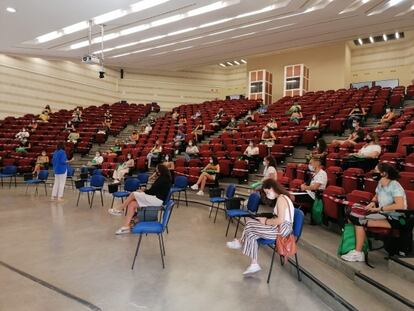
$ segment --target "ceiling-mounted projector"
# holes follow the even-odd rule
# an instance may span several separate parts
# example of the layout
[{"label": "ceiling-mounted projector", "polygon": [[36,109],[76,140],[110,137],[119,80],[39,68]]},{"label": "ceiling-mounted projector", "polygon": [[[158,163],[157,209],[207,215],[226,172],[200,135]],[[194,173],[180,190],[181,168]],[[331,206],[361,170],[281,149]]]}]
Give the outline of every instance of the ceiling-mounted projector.
[{"label": "ceiling-mounted projector", "polygon": [[100,58],[96,56],[91,54],[87,54],[82,57],[82,62],[88,64],[99,64],[101,63],[101,59]]}]

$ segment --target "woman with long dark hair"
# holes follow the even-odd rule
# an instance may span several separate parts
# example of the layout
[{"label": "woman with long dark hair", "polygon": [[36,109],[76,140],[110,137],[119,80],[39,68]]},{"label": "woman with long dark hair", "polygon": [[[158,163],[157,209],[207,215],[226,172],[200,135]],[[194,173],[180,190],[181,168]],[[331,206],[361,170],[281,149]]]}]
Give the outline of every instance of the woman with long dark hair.
[{"label": "woman with long dark hair", "polygon": [[146,207],[161,207],[166,199],[168,198],[172,182],[171,174],[168,168],[162,164],[158,164],[156,168],[156,173],[157,177],[150,189],[144,191],[140,190],[131,193],[121,206],[107,210],[110,214],[118,216],[123,215],[125,208],[127,212],[123,226],[115,232],[116,235],[130,233],[131,226],[131,222],[137,210]]},{"label": "woman with long dark hair", "polygon": [[208,181],[213,181],[217,178],[217,174],[220,173],[220,168],[217,157],[213,156],[210,159],[209,163],[202,171],[202,173],[199,177],[197,182],[193,185],[191,187],[192,190],[199,190],[196,194],[201,196],[204,195],[204,189],[207,182]]},{"label": "woman with long dark hair", "polygon": [[260,271],[261,269],[258,263],[258,244],[257,240],[261,238],[268,239],[276,239],[278,235],[285,237],[291,234],[293,229],[293,224],[294,206],[289,196],[289,192],[275,180],[268,178],[263,183],[263,190],[266,194],[269,200],[277,199],[273,212],[275,216],[272,218],[258,217],[254,219],[248,219],[242,235],[241,240],[235,239],[231,242],[227,242],[227,247],[234,249],[242,249],[242,253],[251,258],[251,264],[245,271],[243,274],[246,275]]},{"label": "woman with long dark hair", "polygon": [[346,261],[357,262],[361,262],[365,261],[365,255],[362,250],[366,235],[365,227],[387,228],[400,229],[401,225],[400,219],[403,215],[402,213],[398,213],[397,210],[407,209],[407,201],[405,192],[403,188],[397,180],[399,179],[399,172],[392,166],[386,163],[381,163],[377,165],[376,170],[380,173],[381,177],[376,188],[376,193],[371,202],[371,203],[366,206],[366,210],[371,213],[378,213],[376,219],[358,218],[351,215],[350,218],[355,227],[356,244],[355,249],[340,257]]}]

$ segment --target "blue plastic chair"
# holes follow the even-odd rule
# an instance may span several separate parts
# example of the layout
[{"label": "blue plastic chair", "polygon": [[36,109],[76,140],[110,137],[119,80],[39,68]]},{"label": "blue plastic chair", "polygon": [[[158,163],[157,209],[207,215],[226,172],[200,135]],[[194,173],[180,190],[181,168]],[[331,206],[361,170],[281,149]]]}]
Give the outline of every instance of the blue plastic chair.
[{"label": "blue plastic chair", "polygon": [[137,176],[138,180],[139,180],[141,185],[144,186],[146,186],[148,182],[149,178],[149,175],[146,173],[139,173]]},{"label": "blue plastic chair", "polygon": [[177,176],[176,178],[175,176],[174,184],[170,191],[170,195],[174,195],[174,193],[178,193],[178,199],[177,208],[179,207],[180,203],[180,198],[181,192],[184,192],[185,198],[186,206],[188,206],[187,192],[186,192],[188,185],[188,178],[185,176]]},{"label": "blue plastic chair", "polygon": [[[297,244],[301,236],[304,222],[304,213],[298,208],[294,208],[293,225],[293,232],[292,232],[296,239]],[[277,252],[276,245],[276,240],[270,239],[258,239],[257,241],[259,245],[265,245],[271,247],[273,251],[271,262],[267,279],[267,283],[269,283],[272,271],[275,254]],[[298,261],[298,257],[295,253],[295,265],[296,267],[298,280],[301,281],[300,269]],[[282,266],[284,263],[282,256],[280,256]]]},{"label": "blue plastic chair", "polygon": [[253,214],[253,215],[257,213],[259,207],[260,201],[260,196],[258,192],[255,192],[251,193],[248,199],[247,206],[247,210],[239,209],[234,209],[226,210],[226,214],[229,218],[228,224],[226,232],[226,237],[228,234],[230,223],[233,218],[237,218],[237,224],[235,233],[234,237],[238,236],[237,235],[241,217],[245,217]]},{"label": "blue plastic chair", "polygon": [[17,174],[17,167],[13,165],[8,165],[3,168],[0,174],[0,176],[2,187],[4,186],[3,181],[4,178],[9,178],[10,180],[9,184],[9,188],[11,188],[12,181],[14,177],[14,181],[16,188],[17,186],[16,176]]},{"label": "blue plastic chair", "polygon": [[[103,205],[103,193],[102,195],[103,186],[105,181],[105,177],[101,175],[93,175],[90,179],[90,186],[84,186],[79,188],[79,193],[77,201],[77,207],[78,205],[81,193],[87,193],[88,197],[88,202],[91,209],[92,207],[93,201],[96,190],[100,192],[102,207]],[[92,198],[90,199],[89,193],[92,192]]]},{"label": "blue plastic chair", "polygon": [[27,194],[29,186],[30,185],[36,185],[35,192],[35,194],[38,194],[38,185],[43,183],[45,191],[45,195],[47,195],[47,189],[46,182],[48,178],[49,174],[48,170],[42,170],[40,171],[39,172],[37,178],[32,179],[28,180],[25,181],[26,185],[27,185],[25,194],[26,193]]},{"label": "blue plastic chair", "polygon": [[75,169],[72,167],[68,165],[67,170],[67,180],[68,178],[71,182],[72,189],[74,189],[74,181]]},{"label": "blue plastic chair", "polygon": [[228,200],[234,197],[236,189],[236,186],[233,184],[229,184],[226,189],[225,196],[223,197],[214,197],[210,198],[210,202],[212,203],[210,210],[209,217],[210,219],[213,209],[216,208],[216,211],[214,219],[214,224],[216,221],[216,220],[220,204],[223,203],[224,203]]},{"label": "blue plastic chair", "polygon": [[123,202],[123,198],[127,197],[131,194],[129,193],[136,191],[140,186],[140,181],[136,178],[126,178],[124,184],[124,191],[117,191],[113,193],[112,192],[113,197],[112,201],[111,208],[113,208],[114,200],[116,198],[121,198],[122,203]]},{"label": "blue plastic chair", "polygon": [[167,203],[164,209],[161,222],[157,221],[145,222],[140,222],[132,228],[131,233],[135,234],[139,234],[139,237],[134,257],[131,269],[134,269],[136,259],[140,246],[143,235],[152,234],[157,234],[158,236],[160,250],[163,270],[165,267],[164,259],[165,253],[165,249],[163,237],[163,233],[167,227],[170,217],[171,211],[174,205],[174,201],[170,200]]}]

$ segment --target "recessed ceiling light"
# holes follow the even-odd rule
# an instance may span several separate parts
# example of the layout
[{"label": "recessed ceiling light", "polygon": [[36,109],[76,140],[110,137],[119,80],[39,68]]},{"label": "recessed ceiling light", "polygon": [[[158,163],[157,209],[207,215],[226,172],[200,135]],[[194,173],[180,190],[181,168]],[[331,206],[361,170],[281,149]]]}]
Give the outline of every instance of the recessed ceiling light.
[{"label": "recessed ceiling light", "polygon": [[229,62],[226,62],[226,64],[230,65],[228,66],[233,66],[233,63]]},{"label": "recessed ceiling light", "polygon": [[386,39],[388,39],[386,34],[383,34],[383,40],[386,41],[388,40]]},{"label": "recessed ceiling light", "polygon": [[369,39],[371,43],[374,43],[374,39],[371,35],[369,38]]},{"label": "recessed ceiling light", "polygon": [[396,32],[395,34],[395,38],[398,39],[400,38],[399,32]]},{"label": "recessed ceiling light", "polygon": [[245,64],[247,63],[247,61],[243,59],[240,60],[240,61]]},{"label": "recessed ceiling light", "polygon": [[221,63],[219,64],[220,66],[225,68],[227,66],[225,64]]},{"label": "recessed ceiling light", "polygon": [[47,34],[37,37],[37,42],[42,43],[52,40],[56,39],[62,36],[62,33],[57,31],[54,31]]},{"label": "recessed ceiling light", "polygon": [[363,41],[360,37],[358,40],[358,41],[360,45],[363,45]]},{"label": "recessed ceiling light", "polygon": [[235,64],[240,65],[240,64],[236,59],[234,62]]},{"label": "recessed ceiling light", "polygon": [[16,9],[12,7],[7,7],[6,10],[7,12],[12,13],[16,13]]}]

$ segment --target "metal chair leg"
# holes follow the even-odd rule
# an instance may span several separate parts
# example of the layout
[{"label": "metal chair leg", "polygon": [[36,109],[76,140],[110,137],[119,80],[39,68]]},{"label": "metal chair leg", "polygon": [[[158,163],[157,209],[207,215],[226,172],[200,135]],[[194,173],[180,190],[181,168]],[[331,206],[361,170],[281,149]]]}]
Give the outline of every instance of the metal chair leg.
[{"label": "metal chair leg", "polygon": [[81,193],[79,190],[79,192],[77,201],[77,205],[75,206],[78,206],[79,201]]},{"label": "metal chair leg", "polygon": [[29,185],[28,183],[26,189],[25,194],[27,194]]},{"label": "metal chair leg", "polygon": [[220,204],[221,203],[218,203],[216,209],[215,218],[214,219],[214,223],[216,223],[216,220],[219,208]]},{"label": "metal chair leg", "polygon": [[88,193],[87,191],[88,202],[89,206],[91,206],[90,197],[89,191]]},{"label": "metal chair leg", "polygon": [[303,280],[301,278],[300,272],[300,268],[299,266],[297,254],[295,254],[296,267],[297,271],[298,281],[299,281]]},{"label": "metal chair leg", "polygon": [[47,187],[46,183],[44,183],[45,193],[46,197],[47,195]]},{"label": "metal chair leg", "polygon": [[162,244],[160,234],[158,234],[159,243],[160,251],[162,262],[163,270],[165,267],[164,258]]},{"label": "metal chair leg", "polygon": [[184,190],[185,199],[186,203],[187,208],[188,207],[188,203],[187,194],[186,190]]},{"label": "metal chair leg", "polygon": [[113,195],[111,206],[111,210],[113,208],[114,202],[115,197]]},{"label": "metal chair leg", "polygon": [[104,206],[103,199],[103,194],[101,189],[100,192],[101,202],[102,208]]},{"label": "metal chair leg", "polygon": [[17,187],[17,179],[15,175],[14,178],[15,187]]},{"label": "metal chair leg", "polygon": [[163,253],[165,257],[166,255],[165,248],[165,244],[163,239],[163,235],[161,232],[161,240],[163,249]]},{"label": "metal chair leg", "polygon": [[140,234],[137,245],[133,261],[131,269],[132,270],[134,269],[135,261],[138,253],[142,238],[142,234]]},{"label": "metal chair leg", "polygon": [[240,222],[240,217],[238,217],[237,220],[237,224],[235,233],[234,238],[236,238],[239,226]]},{"label": "metal chair leg", "polygon": [[95,191],[93,191],[92,194],[90,204],[90,208],[92,208],[93,204],[94,197],[95,193]]},{"label": "metal chair leg", "polygon": [[36,184],[35,193],[35,195],[38,195],[38,184]]},{"label": "metal chair leg", "polygon": [[179,208],[180,203],[181,191],[178,192],[177,209],[178,208]]},{"label": "metal chair leg", "polygon": [[210,209],[209,218],[211,218],[211,215],[214,207],[214,203],[213,202]]},{"label": "metal chair leg", "polygon": [[228,225],[226,231],[225,237],[226,236],[227,238],[228,233],[231,220],[231,219],[229,216]]},{"label": "metal chair leg", "polygon": [[270,279],[272,271],[273,266],[274,258],[276,251],[276,243],[273,249],[273,253],[272,255],[271,264],[269,270],[267,281],[268,284],[270,281]]}]

